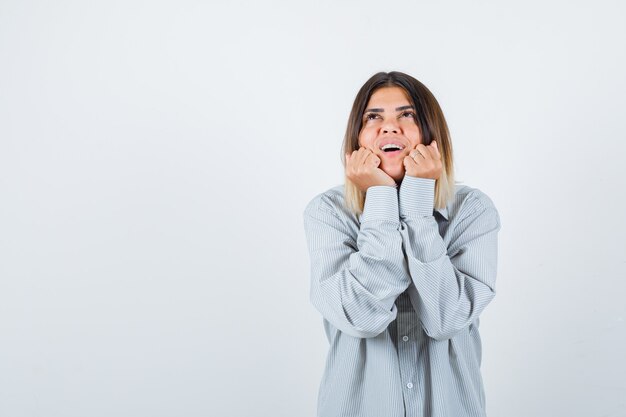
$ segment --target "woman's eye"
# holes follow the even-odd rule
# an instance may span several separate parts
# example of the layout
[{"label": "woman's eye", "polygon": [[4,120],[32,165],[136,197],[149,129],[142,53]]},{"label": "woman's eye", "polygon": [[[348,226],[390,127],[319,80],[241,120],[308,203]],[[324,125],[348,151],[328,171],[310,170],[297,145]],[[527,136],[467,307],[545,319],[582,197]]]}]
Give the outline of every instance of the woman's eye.
[{"label": "woman's eye", "polygon": [[407,116],[408,115],[410,117],[415,118],[415,113],[411,112],[405,112],[404,111],[403,116]]},{"label": "woman's eye", "polygon": [[368,120],[373,120],[373,119],[378,117],[378,115],[374,113],[368,113],[367,115],[366,113],[365,119]]}]

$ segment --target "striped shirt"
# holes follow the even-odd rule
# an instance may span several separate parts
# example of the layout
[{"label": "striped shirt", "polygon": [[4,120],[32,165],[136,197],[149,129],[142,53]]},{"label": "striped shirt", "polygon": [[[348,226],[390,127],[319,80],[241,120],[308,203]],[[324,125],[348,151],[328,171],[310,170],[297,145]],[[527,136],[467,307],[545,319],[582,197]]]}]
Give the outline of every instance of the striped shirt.
[{"label": "striped shirt", "polygon": [[324,331],[329,343],[324,373],[318,389],[317,417],[446,417],[485,416],[485,396],[480,372],[481,346],[479,331],[479,315],[494,297],[497,262],[497,234],[500,228],[499,215],[490,198],[480,190],[457,184],[454,197],[444,209],[434,209],[434,180],[405,176],[399,188],[388,186],[372,186],[367,190],[363,214],[357,217],[344,206],[343,184],[315,196],[306,206],[303,217],[311,265],[310,301],[323,317]]}]

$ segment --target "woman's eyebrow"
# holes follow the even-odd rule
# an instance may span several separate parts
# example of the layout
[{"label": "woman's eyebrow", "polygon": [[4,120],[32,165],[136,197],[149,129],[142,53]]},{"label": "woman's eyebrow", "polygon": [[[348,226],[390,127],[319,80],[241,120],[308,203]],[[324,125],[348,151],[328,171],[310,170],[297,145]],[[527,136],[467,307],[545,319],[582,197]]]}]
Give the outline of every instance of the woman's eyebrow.
[{"label": "woman's eyebrow", "polygon": [[[401,106],[396,108],[396,109],[394,110],[399,111],[407,109],[414,109],[416,108],[412,105],[404,105],[406,106]],[[373,108],[365,110],[365,112],[384,112],[384,109],[380,108]]]}]

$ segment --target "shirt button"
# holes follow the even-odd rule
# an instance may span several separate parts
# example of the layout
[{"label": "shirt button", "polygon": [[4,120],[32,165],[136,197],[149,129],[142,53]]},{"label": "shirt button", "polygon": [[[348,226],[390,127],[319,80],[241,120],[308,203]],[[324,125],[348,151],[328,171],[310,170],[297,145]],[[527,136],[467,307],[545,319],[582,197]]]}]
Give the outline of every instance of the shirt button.
[{"label": "shirt button", "polygon": [[412,383],[408,383],[407,386],[409,389],[413,388],[413,384]]},{"label": "shirt button", "polygon": [[402,340],[404,341],[408,341],[409,339],[409,337],[407,336],[403,336]]}]

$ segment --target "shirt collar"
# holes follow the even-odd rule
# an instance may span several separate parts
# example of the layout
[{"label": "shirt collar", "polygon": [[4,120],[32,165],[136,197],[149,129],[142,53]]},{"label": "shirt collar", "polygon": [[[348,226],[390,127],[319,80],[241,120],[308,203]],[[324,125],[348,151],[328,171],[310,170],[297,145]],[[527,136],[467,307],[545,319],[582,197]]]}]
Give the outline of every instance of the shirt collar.
[{"label": "shirt collar", "polygon": [[434,209],[433,211],[433,215],[435,211],[439,212],[446,220],[449,220],[449,216],[448,207],[446,206],[440,209]]}]

